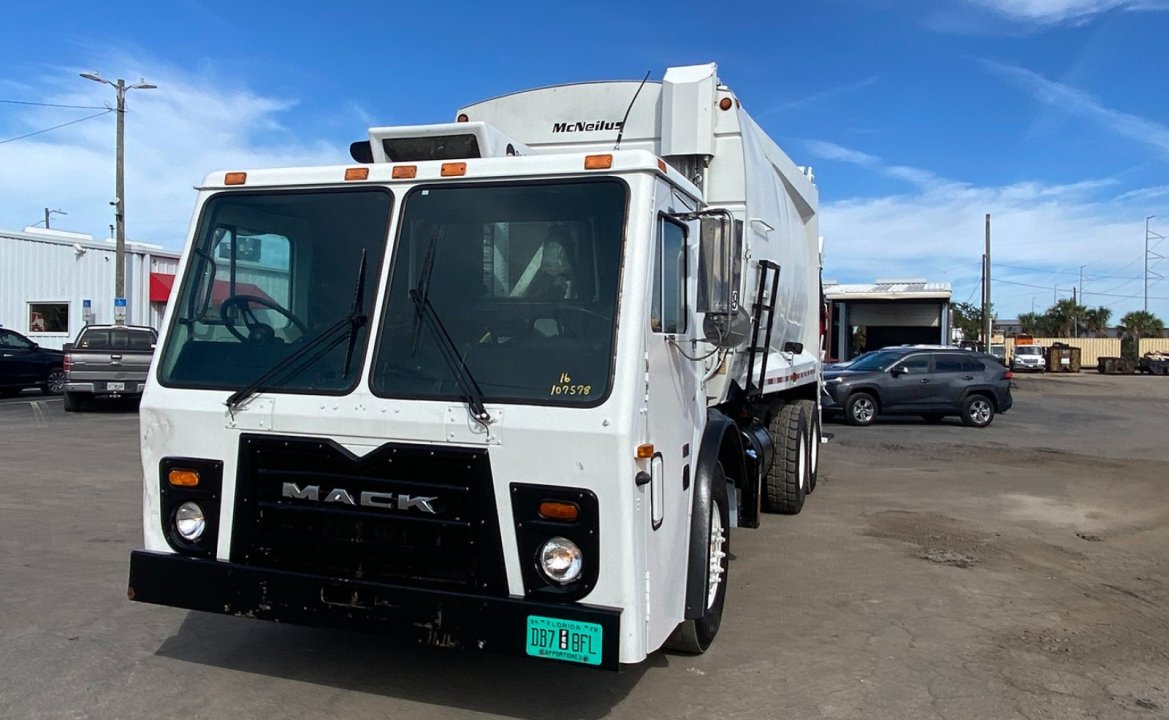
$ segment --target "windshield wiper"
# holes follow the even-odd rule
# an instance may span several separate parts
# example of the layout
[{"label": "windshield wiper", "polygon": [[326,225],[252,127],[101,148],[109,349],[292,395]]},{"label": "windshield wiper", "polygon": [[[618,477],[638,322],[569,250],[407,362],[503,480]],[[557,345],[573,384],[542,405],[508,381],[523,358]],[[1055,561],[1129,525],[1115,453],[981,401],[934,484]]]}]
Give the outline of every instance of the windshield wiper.
[{"label": "windshield wiper", "polygon": [[454,376],[473,417],[485,427],[491,422],[491,417],[485,406],[484,394],[466,365],[456,346],[426,295],[424,289],[412,288],[409,294],[416,307],[417,316],[425,319],[436,340],[442,356]]},{"label": "windshield wiper", "polygon": [[[432,236],[424,259],[416,287],[411,292],[411,297],[416,291],[423,301],[427,301],[430,281],[433,272],[438,236],[436,231]],[[416,355],[420,339],[421,326],[423,317],[422,305],[416,301],[416,306],[412,331],[411,356]]]},{"label": "windshield wiper", "polygon": [[268,388],[272,380],[278,377],[287,382],[324,357],[343,341],[348,340],[349,345],[344,368],[344,375],[348,375],[349,367],[356,342],[357,331],[366,324],[368,318],[363,312],[363,302],[365,281],[366,251],[363,249],[355,291],[354,303],[349,314],[306,342],[261,375],[252,383],[229,396],[224,404],[233,411],[246,400],[261,390]]},{"label": "windshield wiper", "polygon": [[347,319],[350,323],[348,337],[348,346],[343,370],[343,377],[348,375],[357,339],[357,330],[366,323],[366,316],[361,313],[363,307],[365,286],[366,250],[363,248],[359,268],[358,279],[355,290],[353,306]]}]

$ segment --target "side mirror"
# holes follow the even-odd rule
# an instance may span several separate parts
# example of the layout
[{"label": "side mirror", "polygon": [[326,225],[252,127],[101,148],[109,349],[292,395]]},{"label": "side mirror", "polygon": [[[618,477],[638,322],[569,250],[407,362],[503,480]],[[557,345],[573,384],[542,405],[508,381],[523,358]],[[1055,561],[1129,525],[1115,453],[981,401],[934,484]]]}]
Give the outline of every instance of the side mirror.
[{"label": "side mirror", "polygon": [[724,348],[736,347],[746,340],[750,325],[750,318],[740,305],[740,293],[742,270],[743,222],[735,219],[726,211],[717,211],[709,216],[703,216],[700,221],[700,228],[696,311],[704,314],[703,329],[707,341]]},{"label": "side mirror", "polygon": [[716,217],[702,217],[700,225],[700,240],[698,270],[697,311],[708,314],[729,315],[738,310],[741,269],[743,222],[732,218],[729,213],[722,212]]},{"label": "side mirror", "polygon": [[899,366],[891,369],[890,374],[894,377],[899,377],[907,373],[907,370],[903,367]]}]

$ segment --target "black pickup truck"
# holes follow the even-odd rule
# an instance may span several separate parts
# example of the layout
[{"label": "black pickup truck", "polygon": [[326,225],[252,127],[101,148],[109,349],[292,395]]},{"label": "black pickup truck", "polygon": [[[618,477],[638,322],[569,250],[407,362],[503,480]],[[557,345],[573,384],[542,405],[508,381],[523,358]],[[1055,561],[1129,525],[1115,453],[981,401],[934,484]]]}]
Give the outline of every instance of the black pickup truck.
[{"label": "black pickup truck", "polygon": [[25,388],[38,386],[45,395],[61,393],[65,375],[62,368],[63,357],[60,351],[43,348],[28,338],[12,330],[0,328],[0,398],[14,397]]},{"label": "black pickup truck", "polygon": [[82,330],[75,342],[64,346],[66,379],[63,398],[65,411],[70,412],[78,410],[84,401],[98,398],[141,397],[157,340],[157,333],[153,328],[134,326],[105,326],[91,325]]}]

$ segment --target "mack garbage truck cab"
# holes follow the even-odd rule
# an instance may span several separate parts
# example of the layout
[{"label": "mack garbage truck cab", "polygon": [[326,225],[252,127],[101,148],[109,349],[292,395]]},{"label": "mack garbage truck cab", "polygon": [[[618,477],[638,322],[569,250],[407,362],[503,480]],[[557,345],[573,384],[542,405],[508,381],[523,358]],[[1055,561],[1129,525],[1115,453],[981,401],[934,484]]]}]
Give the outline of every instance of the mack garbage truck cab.
[{"label": "mack garbage truck cab", "polygon": [[436,646],[477,649],[616,669],[663,647],[702,653],[717,635],[726,597],[732,527],[757,527],[763,512],[798,513],[815,484],[820,444],[820,256],[815,185],[751,119],[712,65],[670,68],[661,82],[597,82],[542,88],[464,106],[451,123],[375,129],[351,147],[352,165],[213,172],[199,186],[196,210],[140,410],[145,548],[132,553],[128,594],[134,600],[218,613],[386,634]]}]

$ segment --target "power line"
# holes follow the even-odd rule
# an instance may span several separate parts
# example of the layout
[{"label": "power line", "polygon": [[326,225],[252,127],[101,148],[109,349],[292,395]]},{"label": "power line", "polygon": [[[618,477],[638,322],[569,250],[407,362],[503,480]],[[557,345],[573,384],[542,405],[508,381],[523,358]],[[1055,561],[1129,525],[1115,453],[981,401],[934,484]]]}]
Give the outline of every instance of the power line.
[{"label": "power line", "polygon": [[102,112],[48,128],[23,135],[3,140],[0,140],[0,144],[4,144],[31,137],[74,124],[89,120],[115,111],[108,108]]},{"label": "power line", "polygon": [[[1028,283],[1023,283],[999,278],[994,282],[1010,285],[1045,290],[1049,289],[1053,286],[1046,286]],[[1102,292],[1086,291],[1082,294],[1089,295],[1118,298],[1119,299],[1133,299],[1141,297],[1141,294],[1125,295]],[[1169,297],[1154,297],[1150,296],[1150,300],[1169,300]]]},{"label": "power line", "polygon": [[58,108],[81,109],[110,109],[104,106],[90,106],[80,105],[58,104],[11,100],[0,99],[0,103],[33,106]]},{"label": "power line", "polygon": [[[1041,274],[1058,274],[1078,276],[1080,272],[1074,271],[1050,270],[995,262],[995,267],[1005,268]],[[1131,279],[1127,276],[1105,275],[1097,275],[1093,274],[1085,276],[1093,280],[1116,279]],[[1133,279],[1140,279],[1140,277],[1132,278]]]}]

